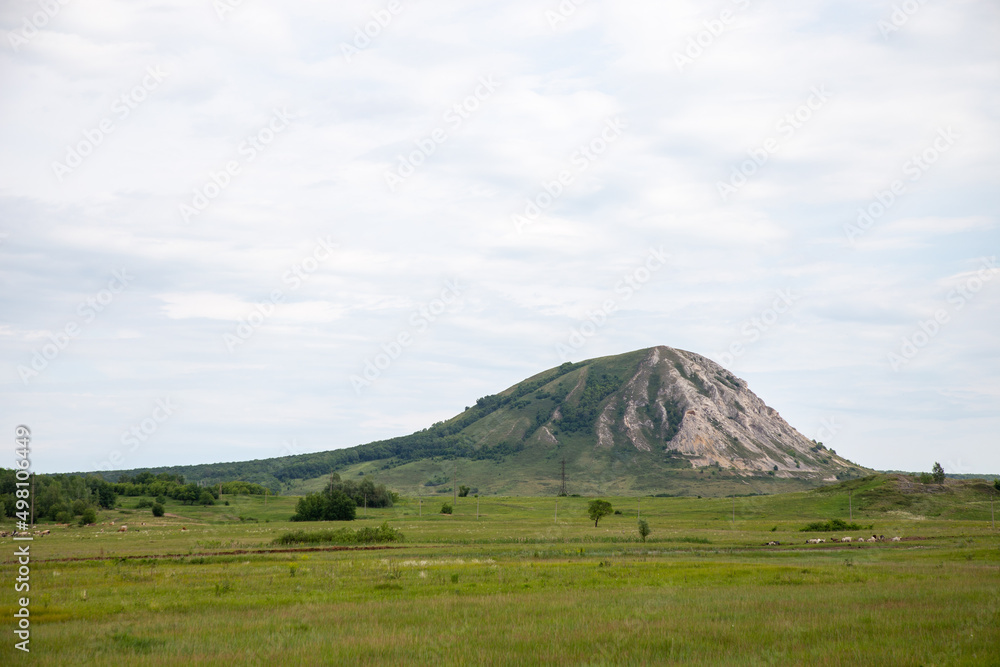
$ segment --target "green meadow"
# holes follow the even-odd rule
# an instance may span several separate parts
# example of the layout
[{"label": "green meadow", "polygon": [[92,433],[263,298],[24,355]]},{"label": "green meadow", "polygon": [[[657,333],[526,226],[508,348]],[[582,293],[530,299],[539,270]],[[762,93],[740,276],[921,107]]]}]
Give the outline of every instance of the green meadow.
[{"label": "green meadow", "polygon": [[[31,656],[16,650],[9,631],[0,649],[2,664],[202,665],[235,664],[571,665],[664,664],[973,665],[1000,664],[1000,535],[992,527],[989,493],[970,483],[953,483],[945,492],[907,491],[881,477],[809,492],[733,498],[606,497],[620,513],[606,516],[596,528],[587,515],[588,497],[459,497],[450,517],[439,512],[452,497],[407,497],[391,508],[360,510],[351,529],[388,523],[406,536],[404,542],[366,546],[278,546],[272,541],[291,530],[340,529],[342,522],[290,523],[296,498],[222,496],[230,504],[201,507],[168,502],[165,517],[155,518],[129,497],[120,509],[102,512],[95,527],[58,527],[31,542]],[[16,608],[14,545],[5,537],[2,569],[4,613],[9,620]],[[862,529],[829,533],[801,532],[807,522],[848,519]],[[901,542],[830,543],[831,537],[872,535],[901,536]],[[642,543],[636,527],[640,514],[653,531]],[[806,545],[815,536],[828,539],[824,544]]]}]

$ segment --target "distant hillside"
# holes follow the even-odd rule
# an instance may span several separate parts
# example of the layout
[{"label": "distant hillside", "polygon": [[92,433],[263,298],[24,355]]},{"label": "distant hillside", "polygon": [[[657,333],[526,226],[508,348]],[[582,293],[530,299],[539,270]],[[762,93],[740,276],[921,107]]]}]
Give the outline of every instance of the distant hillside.
[{"label": "distant hillside", "polygon": [[[810,488],[823,483],[870,473],[801,435],[747,388],[746,383],[704,356],[663,346],[624,354],[562,365],[542,372],[495,395],[483,397],[461,414],[410,435],[339,450],[243,462],[155,468],[149,471],[184,475],[187,480],[210,482],[238,479],[265,484],[277,491],[298,492],[319,488],[333,470],[343,475],[376,474],[381,481],[405,493],[450,492],[457,465],[458,481],[481,493],[538,495],[559,493],[564,460],[567,493],[660,493],[682,495],[716,495],[764,493]],[[112,481],[124,470],[103,474]]]}]

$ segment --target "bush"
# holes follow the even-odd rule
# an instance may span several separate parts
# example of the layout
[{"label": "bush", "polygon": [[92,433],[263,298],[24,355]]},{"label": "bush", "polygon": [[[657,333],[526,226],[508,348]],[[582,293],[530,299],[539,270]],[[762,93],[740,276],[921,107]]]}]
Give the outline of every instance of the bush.
[{"label": "bush", "polygon": [[467,497],[472,487],[465,485],[459,485],[458,496],[461,497]]},{"label": "bush", "polygon": [[78,499],[72,502],[72,514],[75,516],[81,515],[87,507],[87,503],[82,499]]},{"label": "bush", "polygon": [[165,505],[167,498],[163,495],[159,495],[155,498],[155,502],[161,504],[161,505]]},{"label": "bush", "polygon": [[453,509],[452,505],[448,503],[444,503],[439,513],[451,515],[453,513]]},{"label": "bush", "polygon": [[67,511],[63,510],[58,512],[55,516],[55,522],[62,524],[67,524],[72,522],[73,516]]},{"label": "bush", "polygon": [[645,520],[638,520],[638,530],[641,538],[644,543],[647,537],[651,532],[651,530],[648,524]]},{"label": "bush", "polygon": [[855,523],[847,523],[840,519],[835,519],[824,522],[814,522],[809,524],[805,527],[800,529],[800,532],[821,532],[844,531],[851,531],[862,530],[861,526]]},{"label": "bush", "polygon": [[356,505],[354,500],[341,491],[335,489],[331,494],[328,490],[323,492],[310,494],[300,499],[296,506],[296,513],[290,519],[294,521],[344,520],[345,521],[354,520],[356,513]]},{"label": "bush", "polygon": [[363,527],[355,531],[347,528],[313,531],[308,532],[300,530],[284,534],[273,541],[274,544],[282,545],[297,544],[319,544],[324,543],[347,544],[362,544],[386,542],[398,542],[403,541],[403,535],[399,530],[391,528],[387,522],[383,522],[378,528],[368,527]]},{"label": "bush", "polygon": [[165,512],[164,505],[160,503],[156,503],[152,505],[152,515],[155,517],[163,517]]},{"label": "bush", "polygon": [[207,506],[215,504],[215,498],[211,491],[205,489],[200,492],[198,500],[199,504]]},{"label": "bush", "polygon": [[994,488],[998,491],[1000,491],[1000,479],[996,479],[994,483]]},{"label": "bush", "polygon": [[924,472],[925,473],[920,473],[919,478],[919,482],[923,484],[929,484],[933,482],[933,478],[931,474]]},{"label": "bush", "polygon": [[136,505],[136,509],[141,509],[153,506],[154,502],[147,498],[143,498],[138,501]]},{"label": "bush", "polygon": [[945,472],[943,468],[939,462],[935,462],[931,474],[935,483],[939,484],[943,484],[945,480],[946,476]]},{"label": "bush", "polygon": [[86,507],[81,514],[79,521],[79,525],[82,526],[96,523],[97,517],[95,509],[92,507]]}]

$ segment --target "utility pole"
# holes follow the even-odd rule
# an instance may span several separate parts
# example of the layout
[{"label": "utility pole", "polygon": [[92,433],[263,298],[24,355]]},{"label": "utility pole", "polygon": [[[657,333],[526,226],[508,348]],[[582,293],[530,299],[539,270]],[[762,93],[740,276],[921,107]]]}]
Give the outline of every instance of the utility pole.
[{"label": "utility pole", "polygon": [[735,496],[733,496],[732,517],[732,521],[734,528],[735,526],[735,512],[736,500]]},{"label": "utility pole", "polygon": [[479,519],[479,497],[477,493],[476,497],[477,503],[477,516],[476,514],[477,522]]},{"label": "utility pole", "polygon": [[564,457],[561,462],[562,464],[561,486],[560,495],[563,496],[567,495],[566,489],[565,468],[566,461]]},{"label": "utility pole", "polygon": [[554,522],[557,523],[558,519],[558,496],[556,499],[555,505],[555,509]]},{"label": "utility pole", "polygon": [[637,500],[637,519],[641,519],[641,495]]}]

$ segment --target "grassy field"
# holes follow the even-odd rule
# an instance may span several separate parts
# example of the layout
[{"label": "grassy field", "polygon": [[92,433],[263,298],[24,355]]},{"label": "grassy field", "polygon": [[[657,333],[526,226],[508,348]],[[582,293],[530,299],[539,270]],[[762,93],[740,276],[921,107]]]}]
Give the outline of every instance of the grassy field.
[{"label": "grassy field", "polygon": [[[100,526],[56,528],[31,543],[31,657],[14,650],[11,633],[0,648],[1,664],[290,664],[776,664],[884,664],[907,665],[1000,664],[1000,535],[991,527],[989,496],[971,482],[936,490],[902,488],[881,478],[805,493],[737,498],[608,498],[621,514],[608,516],[595,528],[586,513],[587,498],[460,498],[451,517],[438,513],[444,498],[407,498],[391,509],[370,510],[350,527],[388,522],[405,534],[405,542],[376,549],[276,547],[271,540],[290,530],[341,527],[336,524],[290,524],[295,498],[228,497],[230,506],[196,507],[167,504],[168,516],[155,520],[147,510],[123,509],[102,513]],[[855,520],[864,529],[829,534],[800,532],[806,522],[849,517],[847,490]],[[7,592],[1,599],[7,619],[15,609],[13,544],[7,539],[1,572]],[[874,534],[903,537],[899,542],[806,545],[806,538]],[[653,532],[643,544],[636,532],[638,511]]]}]

